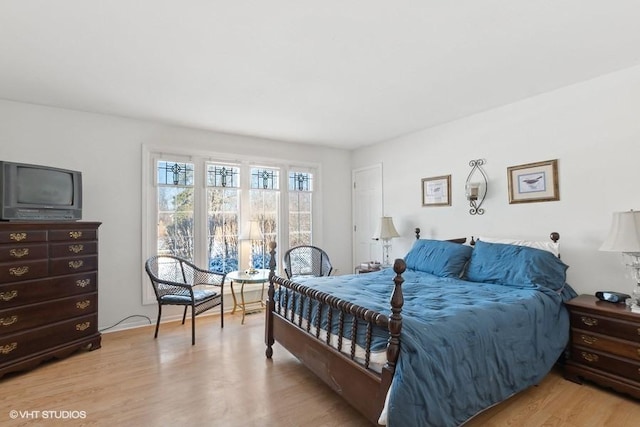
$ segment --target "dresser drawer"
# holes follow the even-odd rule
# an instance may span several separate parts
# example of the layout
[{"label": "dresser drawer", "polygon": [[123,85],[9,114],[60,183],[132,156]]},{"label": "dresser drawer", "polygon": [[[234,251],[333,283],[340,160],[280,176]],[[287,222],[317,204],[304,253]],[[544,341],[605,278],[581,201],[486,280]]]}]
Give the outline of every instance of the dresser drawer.
[{"label": "dresser drawer", "polygon": [[46,326],[0,337],[0,368],[5,363],[24,356],[36,356],[38,352],[49,351],[56,346],[69,343],[75,340],[95,334],[97,334],[97,314],[94,314],[51,324]]},{"label": "dresser drawer", "polygon": [[625,378],[632,381],[640,381],[640,364],[629,360],[619,358],[612,355],[580,347],[573,347],[571,350],[571,359],[577,363],[591,367],[591,368],[606,371]]},{"label": "dresser drawer", "polygon": [[0,286],[0,310],[21,305],[29,304],[81,294],[88,293],[94,293],[97,289],[97,273],[93,272],[71,275],[5,284]]},{"label": "dresser drawer", "polygon": [[87,256],[68,258],[50,259],[50,275],[61,275],[93,270],[97,270],[98,262],[98,258],[96,254],[91,256]]},{"label": "dresser drawer", "polygon": [[0,284],[33,279],[37,278],[46,277],[48,274],[48,262],[47,258],[42,260],[32,261],[22,261],[6,263],[0,263]]},{"label": "dresser drawer", "polygon": [[573,345],[580,346],[600,351],[627,358],[636,360],[640,362],[640,343],[622,340],[601,335],[589,333],[584,331],[574,329],[572,332],[572,341]]},{"label": "dresser drawer", "polygon": [[97,293],[92,294],[87,294],[30,305],[14,307],[0,311],[0,335],[17,332],[18,331],[48,324],[67,319],[97,312]]},{"label": "dresser drawer", "polygon": [[4,230],[0,231],[0,244],[9,243],[20,243],[43,242],[47,242],[47,231],[43,230],[18,230],[20,229],[8,231]]},{"label": "dresser drawer", "polygon": [[597,333],[604,335],[611,336],[631,341],[640,342],[640,323],[603,316],[587,312],[575,311],[571,313],[571,323],[572,327],[586,331]]},{"label": "dresser drawer", "polygon": [[10,244],[6,244],[0,245],[0,263],[5,262],[19,262],[27,260],[46,259],[48,256],[47,244],[43,243],[38,244],[26,244],[22,245]]},{"label": "dresser drawer", "polygon": [[97,241],[83,241],[81,242],[57,243],[50,245],[50,255],[52,258],[71,257],[82,255],[89,255],[97,253]]},{"label": "dresser drawer", "polygon": [[85,229],[79,228],[77,229],[71,228],[63,230],[49,230],[49,241],[65,241],[72,242],[76,241],[97,240],[97,229]]}]

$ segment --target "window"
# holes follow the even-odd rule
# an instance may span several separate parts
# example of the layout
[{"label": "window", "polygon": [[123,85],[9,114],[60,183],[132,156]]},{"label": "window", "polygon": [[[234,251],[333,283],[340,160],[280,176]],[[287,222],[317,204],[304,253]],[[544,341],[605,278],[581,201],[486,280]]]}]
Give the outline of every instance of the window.
[{"label": "window", "polygon": [[240,172],[239,167],[208,163],[207,168],[207,251],[210,269],[217,271],[229,272],[238,269],[239,249],[239,232],[238,227],[240,216],[240,197],[239,180]]},{"label": "window", "polygon": [[288,203],[289,207],[289,247],[312,244],[312,190],[313,174],[304,172],[289,172],[289,199]]},{"label": "window", "polygon": [[278,213],[279,209],[279,170],[270,168],[258,167],[253,167],[251,170],[250,191],[249,195],[250,203],[250,220],[258,222],[262,236],[262,244],[257,247],[252,245],[251,261],[254,268],[268,268],[268,260],[266,248],[269,241],[277,241],[279,217]]},{"label": "window", "polygon": [[[145,169],[143,187],[147,202],[143,209],[143,255],[145,259],[154,254],[171,254],[188,259],[199,265],[226,272],[245,269],[249,267],[268,268],[269,256],[269,242],[275,241],[278,245],[278,253],[283,254],[288,248],[301,244],[312,244],[315,230],[313,226],[314,206],[314,169],[272,164],[266,164],[248,159],[230,162],[223,159],[213,161],[212,156],[198,156],[187,153],[165,154],[145,147],[143,168]],[[260,240],[248,240],[249,223],[258,224]],[[148,284],[143,292],[144,303],[156,301]]]},{"label": "window", "polygon": [[157,161],[157,176],[157,253],[174,255],[194,261],[194,164],[175,161]]}]

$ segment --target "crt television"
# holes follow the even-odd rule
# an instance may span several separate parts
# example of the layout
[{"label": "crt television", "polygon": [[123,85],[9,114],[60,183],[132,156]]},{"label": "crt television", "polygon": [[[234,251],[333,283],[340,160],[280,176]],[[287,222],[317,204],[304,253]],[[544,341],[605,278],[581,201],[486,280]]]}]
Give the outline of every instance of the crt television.
[{"label": "crt television", "polygon": [[45,166],[4,161],[0,161],[0,220],[30,221],[35,220],[80,220],[82,216],[82,172]]}]

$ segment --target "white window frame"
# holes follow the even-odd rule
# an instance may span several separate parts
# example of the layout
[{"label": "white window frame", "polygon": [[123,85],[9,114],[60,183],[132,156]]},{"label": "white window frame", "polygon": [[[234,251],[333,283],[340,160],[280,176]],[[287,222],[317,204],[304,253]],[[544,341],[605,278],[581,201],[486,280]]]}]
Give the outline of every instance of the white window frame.
[{"label": "white window frame", "polygon": [[[281,273],[281,261],[285,252],[288,248],[288,232],[289,228],[288,213],[288,175],[290,171],[313,173],[312,226],[313,245],[322,246],[322,194],[320,182],[321,169],[318,163],[293,162],[283,159],[278,159],[179,149],[173,147],[159,146],[143,144],[141,169],[142,203],[141,263],[142,269],[142,305],[156,304],[156,298],[144,268],[144,261],[156,253],[157,225],[156,175],[155,165],[157,160],[168,159],[194,163],[194,187],[195,235],[206,236],[206,215],[202,214],[206,193],[206,162],[236,164],[241,167],[240,188],[240,228],[249,218],[249,212],[245,212],[249,205],[249,171],[251,167],[260,166],[280,169],[280,199],[278,216],[277,257],[278,269]],[[196,243],[195,258],[196,265],[208,265],[206,239],[199,239]],[[239,265],[245,265],[248,261],[248,256],[241,246],[239,253]],[[225,293],[230,293],[230,289],[226,286]]]}]

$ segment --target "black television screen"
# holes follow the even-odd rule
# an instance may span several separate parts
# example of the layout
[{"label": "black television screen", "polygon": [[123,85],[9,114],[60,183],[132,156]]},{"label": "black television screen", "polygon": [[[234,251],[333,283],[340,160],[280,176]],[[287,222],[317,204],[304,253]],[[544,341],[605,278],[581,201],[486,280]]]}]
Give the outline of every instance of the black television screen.
[{"label": "black television screen", "polygon": [[82,219],[82,172],[48,166],[13,162],[0,160],[0,221],[35,221],[48,220],[55,221],[78,220]]},{"label": "black television screen", "polygon": [[57,206],[72,206],[74,189],[73,180],[73,174],[68,172],[49,169],[45,169],[20,166],[17,169],[17,203]]}]

